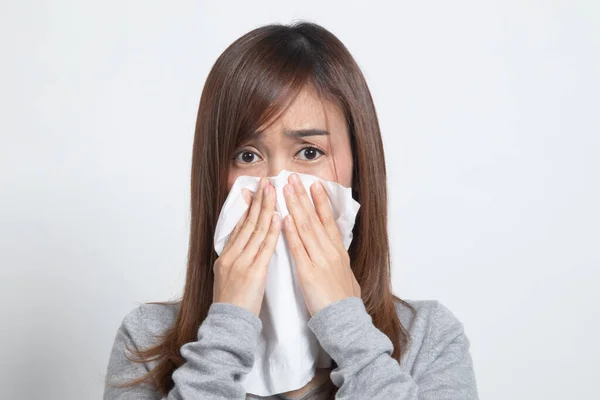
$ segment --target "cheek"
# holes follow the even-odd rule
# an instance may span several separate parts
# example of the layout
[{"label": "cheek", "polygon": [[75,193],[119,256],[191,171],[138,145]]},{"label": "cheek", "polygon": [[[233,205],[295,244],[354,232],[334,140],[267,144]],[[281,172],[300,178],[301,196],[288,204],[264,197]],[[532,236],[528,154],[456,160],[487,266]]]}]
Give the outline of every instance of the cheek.
[{"label": "cheek", "polygon": [[230,169],[230,170],[228,178],[227,192],[229,193],[235,181],[238,177],[242,175],[242,174],[235,171],[231,168]]},{"label": "cheek", "polygon": [[352,164],[350,163],[349,165],[347,164],[342,167],[344,168],[338,168],[338,182],[342,185],[346,187],[351,187],[352,185]]},{"label": "cheek", "polygon": [[315,176],[327,181],[335,180],[335,177],[333,169],[333,165],[329,163],[321,163],[318,165],[299,166],[294,165],[287,169],[291,171]]},{"label": "cheek", "polygon": [[351,157],[348,159],[343,159],[337,158],[321,165],[313,167],[309,167],[295,171],[316,176],[324,180],[337,182],[346,187],[352,187],[352,174],[353,166]]},{"label": "cheek", "polygon": [[[351,187],[353,178],[353,166],[352,153],[348,148],[348,151],[340,152],[335,158],[335,170],[337,173],[337,182],[346,187]],[[336,179],[333,176],[332,179]]]},{"label": "cheek", "polygon": [[344,171],[343,176],[341,173],[339,177],[339,183],[346,187],[351,187],[352,185],[352,168],[350,167],[349,171]]}]

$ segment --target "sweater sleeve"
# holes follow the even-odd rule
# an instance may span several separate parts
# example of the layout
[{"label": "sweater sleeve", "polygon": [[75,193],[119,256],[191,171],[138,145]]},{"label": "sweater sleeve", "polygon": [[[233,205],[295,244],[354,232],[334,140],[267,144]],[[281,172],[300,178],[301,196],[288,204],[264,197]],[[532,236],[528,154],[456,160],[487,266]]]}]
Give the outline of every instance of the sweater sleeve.
[{"label": "sweater sleeve", "polygon": [[135,324],[141,318],[133,319],[131,314],[126,317],[117,332],[110,357],[105,381],[104,400],[175,400],[208,399],[212,400],[229,399],[246,399],[246,394],[240,379],[251,370],[254,360],[254,354],[262,324],[259,318],[243,308],[223,303],[213,303],[210,308],[207,316],[199,328],[196,341],[188,342],[181,347],[180,352],[186,362],[174,371],[172,376],[174,386],[165,398],[154,388],[145,384],[135,386],[131,388],[114,388],[108,384],[115,382],[122,383],[142,376],[150,370],[145,363],[136,363],[129,360],[125,353],[126,347],[137,348],[135,338],[139,336]]},{"label": "sweater sleeve", "polygon": [[392,358],[393,345],[387,336],[375,327],[360,298],[351,297],[336,302],[318,312],[309,321],[309,326],[325,350],[338,365],[331,373],[331,381],[339,388],[335,399],[429,400],[477,400],[478,397],[472,361],[469,351],[470,343],[464,332],[463,326],[447,308],[438,302],[432,317],[428,334],[425,337],[421,348],[427,353],[425,371],[415,379],[407,372],[403,370],[397,360]]}]

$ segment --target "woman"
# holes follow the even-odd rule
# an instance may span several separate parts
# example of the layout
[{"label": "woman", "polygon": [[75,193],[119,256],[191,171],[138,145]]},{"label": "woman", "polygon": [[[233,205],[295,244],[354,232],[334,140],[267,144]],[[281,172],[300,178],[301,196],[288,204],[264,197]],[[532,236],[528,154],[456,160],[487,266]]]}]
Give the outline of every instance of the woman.
[{"label": "woman", "polygon": [[[208,76],[200,101],[194,140],[191,187],[191,229],[185,290],[180,301],[142,304],[125,317],[117,333],[107,371],[104,399],[227,399],[266,398],[245,393],[239,379],[252,368],[254,350],[261,327],[259,316],[268,264],[279,234],[286,234],[310,315],[309,326],[334,362],[332,369],[319,369],[307,386],[268,398],[301,399],[477,399],[477,392],[469,345],[462,323],[439,301],[404,301],[391,294],[389,250],[387,231],[387,191],[383,148],[374,104],[362,73],[344,45],[331,33],[316,24],[304,22],[288,26],[276,24],[260,27],[239,38],[221,54]],[[284,195],[291,214],[282,221],[274,212],[274,190],[264,178],[254,196],[245,195],[250,206],[230,236],[219,258],[213,250],[213,235],[221,206],[238,175],[275,176],[283,169],[313,175],[351,187],[353,196],[361,205],[353,231],[354,237],[348,252],[341,246],[325,193],[315,183],[308,194],[291,174]]]}]

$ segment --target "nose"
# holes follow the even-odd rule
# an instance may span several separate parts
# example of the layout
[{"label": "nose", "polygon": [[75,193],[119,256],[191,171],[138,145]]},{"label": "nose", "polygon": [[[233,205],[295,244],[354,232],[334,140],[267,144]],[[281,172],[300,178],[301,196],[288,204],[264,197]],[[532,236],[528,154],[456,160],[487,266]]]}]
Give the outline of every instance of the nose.
[{"label": "nose", "polygon": [[283,169],[287,169],[285,163],[276,160],[272,160],[269,164],[267,170],[267,176],[269,177],[273,177],[279,174]]},{"label": "nose", "polygon": [[270,180],[273,185],[274,181],[273,177],[279,175],[282,170],[287,170],[293,172],[298,172],[300,171],[295,171],[295,167],[296,166],[283,163],[283,164],[279,165],[269,166],[268,171],[268,175],[266,176],[273,178],[271,179]]},{"label": "nose", "polygon": [[263,170],[267,177],[274,177],[278,175],[283,170],[300,173],[305,172],[297,167],[299,166],[293,162],[295,161],[285,154],[281,155],[277,154],[266,160],[265,167]]}]

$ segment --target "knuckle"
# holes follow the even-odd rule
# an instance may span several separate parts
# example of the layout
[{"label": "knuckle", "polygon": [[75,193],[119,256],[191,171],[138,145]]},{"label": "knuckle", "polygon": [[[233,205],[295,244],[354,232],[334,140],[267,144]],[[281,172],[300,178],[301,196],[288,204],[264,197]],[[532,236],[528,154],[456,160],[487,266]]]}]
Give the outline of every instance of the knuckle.
[{"label": "knuckle", "polygon": [[323,225],[327,228],[335,226],[335,222],[331,215],[327,215],[323,217],[322,221]]},{"label": "knuckle", "polygon": [[266,241],[263,241],[259,246],[258,251],[257,249],[257,254],[261,254],[265,251],[266,245]]},{"label": "knuckle", "polygon": [[299,225],[299,230],[305,232],[307,232],[311,230],[311,226],[310,222],[305,220],[306,221],[302,221]]},{"label": "knuckle", "polygon": [[266,232],[266,228],[264,224],[259,222],[254,226],[253,235],[256,236],[260,236]]},{"label": "knuckle", "polygon": [[303,246],[302,244],[298,242],[293,242],[295,243],[290,244],[290,251],[295,254],[297,254],[301,252],[303,248]]},{"label": "knuckle", "polygon": [[213,271],[220,271],[225,270],[229,268],[229,266],[227,258],[220,257],[214,262],[213,267]]},{"label": "knuckle", "polygon": [[254,229],[256,225],[256,223],[252,218],[248,218],[244,224],[247,229],[249,228]]},{"label": "knuckle", "polygon": [[267,212],[271,207],[272,209],[272,204],[270,204],[274,202],[264,201],[263,201],[261,205],[261,210],[262,208],[263,212]]},{"label": "knuckle", "polygon": [[271,226],[266,236],[266,240],[273,241],[277,241],[278,238],[280,233],[280,228],[279,228],[275,226]]},{"label": "knuckle", "polygon": [[320,220],[317,215],[310,214],[308,218],[309,222],[309,224],[314,225],[321,221]]},{"label": "knuckle", "polygon": [[251,236],[249,240],[249,242],[255,241],[256,240],[260,240],[261,236],[262,236],[260,231],[258,230],[254,230],[251,234]]},{"label": "knuckle", "polygon": [[234,270],[243,270],[244,268],[243,263],[238,260],[236,260],[233,264],[232,262],[231,269]]}]

